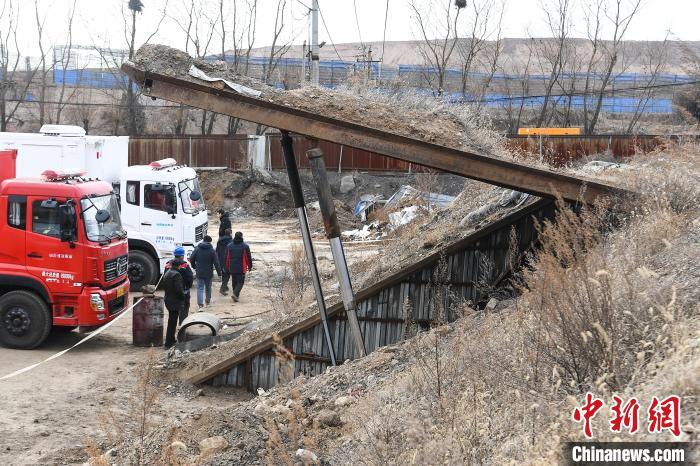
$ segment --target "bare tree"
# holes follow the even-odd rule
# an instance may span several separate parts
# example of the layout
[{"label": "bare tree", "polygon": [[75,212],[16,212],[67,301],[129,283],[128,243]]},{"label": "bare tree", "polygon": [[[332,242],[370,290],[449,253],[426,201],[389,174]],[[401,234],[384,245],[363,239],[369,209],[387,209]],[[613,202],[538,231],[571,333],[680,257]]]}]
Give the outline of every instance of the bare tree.
[{"label": "bare tree", "polygon": [[500,10],[496,17],[495,31],[492,33],[495,35],[494,39],[485,49],[481,67],[487,72],[482,80],[478,97],[478,101],[477,108],[481,108],[483,104],[486,95],[495,75],[499,68],[500,57],[503,50],[502,31],[502,27],[505,10],[505,4],[502,2]]},{"label": "bare tree", "polygon": [[[457,11],[453,13],[453,0],[444,0],[440,2],[443,8],[441,20],[435,17],[431,5],[426,13],[417,4],[415,0],[409,0],[409,6],[412,12],[413,20],[418,29],[421,39],[421,45],[420,50],[426,64],[436,70],[437,83],[434,85],[437,95],[441,95],[445,92],[447,71],[453,54],[459,41],[458,37],[460,12],[466,7],[466,2],[460,1],[454,1],[454,7]],[[433,4],[438,2],[429,2]]]},{"label": "bare tree", "polygon": [[[584,102],[584,129],[587,134],[593,134],[595,130],[603,106],[604,98],[608,88],[612,81],[613,73],[620,59],[624,45],[623,39],[632,21],[641,7],[642,0],[596,0],[589,16],[589,37],[593,37],[592,41],[595,40],[593,47],[594,53],[590,61],[598,60],[595,56],[600,50],[602,70],[598,89],[594,92],[592,114],[589,115],[588,104]],[[605,19],[612,30],[612,37],[606,41],[599,40]],[[589,97],[584,94],[584,101]],[[608,1],[612,2],[612,6],[608,5]]]},{"label": "bare tree", "polygon": [[6,131],[10,122],[15,121],[20,127],[24,122],[17,117],[17,112],[20,104],[24,101],[35,72],[28,66],[23,74],[20,68],[21,54],[18,39],[18,25],[20,17],[20,3],[12,0],[2,0],[0,7],[0,131]]},{"label": "bare tree", "polygon": [[536,123],[537,126],[543,126],[547,120],[548,113],[553,91],[564,69],[566,44],[570,34],[571,28],[570,12],[571,8],[571,0],[552,0],[541,5],[546,18],[546,22],[552,38],[539,40],[539,57],[541,69],[549,71],[545,86],[540,113]]},{"label": "bare tree", "polygon": [[457,49],[461,59],[462,86],[461,90],[463,98],[467,98],[468,90],[469,77],[477,58],[483,49],[491,33],[490,20],[494,3],[492,0],[474,0],[471,5],[470,16],[469,32],[465,40],[460,42]]},{"label": "bare tree", "polygon": [[645,48],[644,59],[644,68],[646,79],[642,86],[644,89],[638,99],[626,130],[626,134],[632,134],[638,125],[642,115],[646,112],[649,101],[656,95],[658,89],[657,86],[660,76],[664,71],[668,62],[668,33],[661,44],[647,43]]},{"label": "bare tree", "polygon": [[66,72],[71,64],[73,44],[73,23],[76,11],[76,6],[77,0],[73,0],[72,7],[69,12],[67,20],[67,40],[65,45],[61,49],[61,58],[54,57],[54,68],[58,60],[61,64],[62,78],[61,86],[56,104],[56,114],[53,120],[56,124],[60,124],[62,113],[68,100],[74,95],[80,84],[80,74],[77,75],[77,81],[73,87],[68,99],[66,99]]},{"label": "bare tree", "polygon": [[40,85],[39,100],[38,104],[39,108],[39,126],[42,127],[45,121],[46,111],[45,106],[47,86],[47,73],[51,71],[46,66],[46,52],[43,39],[43,34],[46,15],[40,15],[39,0],[35,0],[34,4],[35,8],[35,16],[38,39],[38,45],[40,52],[40,62],[39,66],[41,67],[40,76]]}]

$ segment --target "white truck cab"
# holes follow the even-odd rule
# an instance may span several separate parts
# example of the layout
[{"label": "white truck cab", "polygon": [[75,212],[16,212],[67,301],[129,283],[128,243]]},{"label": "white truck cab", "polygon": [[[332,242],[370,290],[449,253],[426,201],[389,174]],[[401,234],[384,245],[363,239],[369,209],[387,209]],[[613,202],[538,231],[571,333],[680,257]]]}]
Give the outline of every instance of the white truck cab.
[{"label": "white truck cab", "polygon": [[207,233],[207,213],[196,172],[191,168],[179,164],[173,159],[165,159],[146,165],[128,166],[128,136],[87,136],[82,127],[62,125],[43,125],[39,134],[0,132],[0,149],[17,149],[16,177],[38,177],[44,170],[71,169],[83,169],[87,178],[95,178],[110,182],[120,197],[122,223],[128,234],[129,254],[129,275],[132,290],[139,291],[143,285],[156,283],[175,247],[184,246],[189,256],[194,247]]},{"label": "white truck cab", "polygon": [[126,167],[122,172],[119,185],[123,224],[128,233],[130,252],[129,277],[137,283],[144,284],[153,283],[163,271],[167,261],[173,258],[172,252],[176,246],[184,246],[188,257],[197,243],[207,234],[208,218],[205,204],[201,192],[196,172],[191,168],[180,165],[173,159],[164,159],[147,165]]}]

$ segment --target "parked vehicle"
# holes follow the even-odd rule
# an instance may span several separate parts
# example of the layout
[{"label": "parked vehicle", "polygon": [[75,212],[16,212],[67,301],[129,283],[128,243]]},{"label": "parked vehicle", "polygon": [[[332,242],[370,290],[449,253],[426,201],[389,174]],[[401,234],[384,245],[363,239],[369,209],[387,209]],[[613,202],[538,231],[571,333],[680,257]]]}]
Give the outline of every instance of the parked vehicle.
[{"label": "parked vehicle", "polygon": [[112,184],[119,197],[122,221],[128,234],[129,254],[129,277],[133,291],[139,291],[144,285],[156,283],[175,247],[184,246],[188,256],[207,232],[207,212],[195,170],[179,164],[172,158],[160,160],[147,165],[128,166],[128,136],[87,136],[81,127],[58,125],[44,125],[39,134],[29,133],[0,133],[0,148],[16,149],[15,171],[19,177],[37,177],[45,170],[56,169],[83,169],[87,177],[104,180]]},{"label": "parked vehicle", "polygon": [[85,180],[82,173],[57,170],[45,170],[41,178],[17,178],[14,169],[18,155],[16,150],[2,150],[0,154],[0,236],[4,241],[0,252],[0,344],[7,347],[30,349],[39,346],[53,328],[90,330],[111,321],[127,308],[129,286],[127,233],[122,227],[117,196],[109,182]]}]

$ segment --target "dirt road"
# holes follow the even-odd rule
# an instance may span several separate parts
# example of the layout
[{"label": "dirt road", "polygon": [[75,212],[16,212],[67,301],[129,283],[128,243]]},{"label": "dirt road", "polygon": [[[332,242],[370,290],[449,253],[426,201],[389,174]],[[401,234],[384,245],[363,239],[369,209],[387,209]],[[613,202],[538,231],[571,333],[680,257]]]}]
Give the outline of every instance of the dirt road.
[{"label": "dirt road", "polygon": [[[85,447],[88,443],[107,445],[103,415],[109,410],[123,410],[128,396],[137,381],[133,369],[147,357],[150,349],[131,346],[131,317],[127,316],[105,332],[59,358],[19,376],[0,382],[0,465],[54,464],[81,464],[86,460]],[[225,317],[242,317],[262,312],[269,307],[270,293],[268,275],[280,270],[289,259],[291,244],[300,242],[297,220],[266,220],[247,219],[235,221],[234,229],[243,231],[254,255],[255,267],[248,279],[240,302],[235,304],[228,298],[218,294],[218,283],[214,283],[214,301],[207,311]],[[46,343],[36,350],[24,351],[0,348],[0,376],[32,364],[68,347],[84,337],[76,332],[66,333],[52,332]],[[226,392],[207,387],[205,397],[178,395],[162,396],[160,409],[169,414],[184,416],[214,403],[231,403],[237,398]],[[347,245],[349,258],[372,253],[366,247]],[[329,257],[328,242],[318,239],[315,244],[319,257]],[[155,348],[156,356],[161,357],[163,349]],[[196,311],[196,298],[192,296],[192,309]],[[216,226],[213,222],[210,231],[215,231]]]}]

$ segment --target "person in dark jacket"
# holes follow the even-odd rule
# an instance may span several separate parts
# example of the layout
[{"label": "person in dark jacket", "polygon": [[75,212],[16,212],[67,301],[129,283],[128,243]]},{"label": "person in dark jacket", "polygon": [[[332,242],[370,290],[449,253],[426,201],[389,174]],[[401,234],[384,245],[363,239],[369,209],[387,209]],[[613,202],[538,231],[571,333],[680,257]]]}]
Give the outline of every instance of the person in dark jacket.
[{"label": "person in dark jacket", "polygon": [[183,280],[184,304],[184,308],[181,314],[180,322],[188,316],[190,307],[190,290],[193,284],[194,278],[194,274],[188,263],[185,259],[185,249],[182,247],[177,247],[174,251],[174,259],[168,262],[165,267],[166,271],[171,268],[179,272]]},{"label": "person in dark jacket", "polygon": [[212,238],[207,235],[199,245],[195,249],[190,257],[190,262],[196,271],[197,285],[197,303],[200,309],[206,304],[208,306],[211,302],[212,286],[213,270],[216,269],[217,274],[221,277],[221,269],[218,256],[212,245]]},{"label": "person in dark jacket", "polygon": [[228,291],[228,284],[230,276],[225,266],[226,260],[226,254],[228,245],[232,242],[232,229],[227,229],[224,236],[219,237],[217,242],[216,251],[219,261],[222,266],[222,283],[220,289],[220,293],[225,296],[227,295]]},{"label": "person in dark jacket", "polygon": [[232,241],[227,248],[225,267],[231,277],[233,290],[232,295],[233,301],[238,302],[245,279],[245,274],[251,270],[253,265],[253,261],[249,246],[243,240],[243,234],[240,232],[236,232]]},{"label": "person in dark jacket", "polygon": [[184,308],[185,297],[183,277],[176,268],[170,267],[165,270],[162,280],[162,286],[164,290],[164,301],[168,314],[168,322],[166,332],[166,336],[164,344],[165,348],[169,348],[173,346],[175,342],[175,333],[178,322],[180,323],[185,319]]},{"label": "person in dark jacket", "polygon": [[220,221],[219,232],[219,237],[225,236],[227,230],[231,230],[232,226],[230,219],[230,214],[223,209],[219,209],[218,212]]}]

